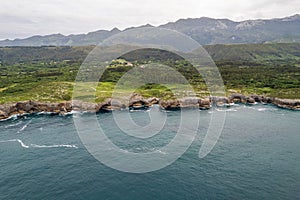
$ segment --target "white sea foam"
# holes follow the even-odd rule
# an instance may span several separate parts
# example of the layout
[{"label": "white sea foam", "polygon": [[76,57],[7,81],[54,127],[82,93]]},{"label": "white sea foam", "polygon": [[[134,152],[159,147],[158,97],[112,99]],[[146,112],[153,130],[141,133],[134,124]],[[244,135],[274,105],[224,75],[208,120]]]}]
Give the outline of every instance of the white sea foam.
[{"label": "white sea foam", "polygon": [[20,125],[22,122],[23,121],[19,121],[19,122],[5,126],[5,128],[8,128]]},{"label": "white sea foam", "polygon": [[247,108],[262,112],[265,111],[274,111],[279,110],[277,108],[269,107],[263,107],[265,108],[257,107],[247,107]]},{"label": "white sea foam", "polygon": [[1,140],[0,143],[14,142],[18,142],[21,146],[21,147],[26,148],[32,148],[30,147],[35,148],[74,148],[78,149],[79,148],[75,145],[66,144],[44,145],[33,144],[27,145],[20,139],[13,139],[9,140]]},{"label": "white sea foam", "polygon": [[50,115],[54,112],[49,112],[44,111],[36,113],[38,115]]},{"label": "white sea foam", "polygon": [[29,148],[29,146],[25,145],[22,140],[18,139],[15,140],[20,143],[21,146],[25,148]]},{"label": "white sea foam", "polygon": [[18,142],[21,146],[21,147],[25,148],[29,148],[29,146],[25,144],[22,140],[18,139],[13,139],[9,140],[4,140],[0,141],[0,143],[13,142]]},{"label": "white sea foam", "polygon": [[[1,119],[0,122],[2,121],[6,121],[11,119],[15,119],[13,120],[17,119],[22,116],[26,116],[23,118],[27,118],[25,117],[33,114],[27,113],[23,113],[25,114],[16,114],[12,115],[5,119]],[[49,112],[44,111],[40,112],[34,113],[34,115],[51,115],[56,113],[52,112]],[[84,112],[78,111],[71,111],[66,113],[60,114],[58,114],[64,116],[68,115],[72,115],[76,113],[85,113],[85,110]]]},{"label": "white sea foam", "polygon": [[261,111],[265,111],[269,109],[265,108],[259,108],[256,110]]},{"label": "white sea foam", "polygon": [[[155,148],[153,147],[154,148],[144,147],[140,147],[142,148],[138,147],[134,149],[135,150],[141,151],[142,149],[142,152],[157,152],[164,155],[168,153],[166,152],[165,152],[160,149]],[[131,150],[127,151],[129,150],[122,150],[125,151],[126,153],[129,152],[134,152],[133,149]]]},{"label": "white sea foam", "polygon": [[27,127],[32,121],[32,119],[24,125],[17,133],[20,133],[27,128]]},{"label": "white sea foam", "polygon": [[67,113],[65,114],[77,114],[82,112],[78,111],[75,111],[73,110]]},{"label": "white sea foam", "polygon": [[16,114],[14,115],[12,115],[5,119],[1,119],[0,122],[2,121],[6,121],[12,119],[16,119],[19,117],[17,116],[21,116]]},{"label": "white sea foam", "polygon": [[166,152],[162,151],[159,149],[155,151],[159,152],[158,153],[165,155],[168,154]]},{"label": "white sea foam", "polygon": [[236,112],[237,110],[232,108],[228,109],[224,108],[226,109],[216,109],[216,111],[221,112]]},{"label": "white sea foam", "polygon": [[149,112],[151,110],[149,109],[139,109],[135,110],[129,110],[129,112]]},{"label": "white sea foam", "polygon": [[66,148],[74,148],[78,149],[79,148],[75,145],[64,144],[54,145],[43,145],[31,144],[31,147],[38,148],[61,148],[59,147]]},{"label": "white sea foam", "polygon": [[16,142],[18,140],[14,139],[10,139],[12,140],[0,140],[0,143],[12,142]]},{"label": "white sea foam", "polygon": [[256,110],[261,111],[276,111],[279,109],[275,108],[259,108]]}]

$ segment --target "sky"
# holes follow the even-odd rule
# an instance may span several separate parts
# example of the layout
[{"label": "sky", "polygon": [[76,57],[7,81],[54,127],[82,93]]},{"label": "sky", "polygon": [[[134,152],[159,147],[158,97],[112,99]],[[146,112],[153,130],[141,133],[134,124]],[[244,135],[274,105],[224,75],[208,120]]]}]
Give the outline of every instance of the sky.
[{"label": "sky", "polygon": [[260,19],[279,18],[289,16],[296,14],[300,14],[300,0],[105,0],[9,0],[1,0],[0,13],[0,40],[5,39],[25,38],[34,35],[44,35],[58,33],[66,35],[73,34],[85,33],[102,29],[109,30],[116,27],[122,30],[129,27],[143,25],[148,23],[156,26],[184,18],[197,18],[201,17],[222,18],[227,18],[236,21],[241,21],[249,19]]}]

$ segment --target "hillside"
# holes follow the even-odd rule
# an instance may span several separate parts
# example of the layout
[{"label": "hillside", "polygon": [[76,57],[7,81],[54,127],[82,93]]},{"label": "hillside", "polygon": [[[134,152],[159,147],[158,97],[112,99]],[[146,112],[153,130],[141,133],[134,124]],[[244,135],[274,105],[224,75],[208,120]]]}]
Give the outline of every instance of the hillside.
[{"label": "hillside", "polygon": [[[245,61],[252,62],[290,60],[296,61],[300,59],[300,43],[279,43],[277,44],[246,44],[224,45],[210,45],[204,46],[215,62],[224,61],[231,61],[240,62]],[[95,46],[77,46],[73,47],[69,46],[61,47],[48,47],[0,47],[0,63],[6,64],[39,62],[60,61],[68,60],[75,61],[83,61],[87,55]],[[157,52],[156,56],[154,51],[153,53],[156,58],[160,55],[161,60],[170,58],[168,53],[165,58]],[[138,53],[133,59],[140,59]]]},{"label": "hillside", "polygon": [[[78,46],[76,47],[10,47],[0,48],[0,103],[13,102],[27,100],[33,100],[45,102],[59,102],[71,99],[73,86],[79,67],[86,56],[95,46]],[[215,61],[222,76],[225,85],[228,92],[234,91],[245,94],[263,94],[272,97],[288,98],[291,99],[299,98],[300,86],[300,43],[292,44],[254,44],[232,45],[210,45],[205,47]],[[103,75],[97,88],[96,101],[100,102],[111,96],[115,83],[129,70],[136,66],[155,60],[174,68],[182,74],[191,84],[199,96],[204,96],[208,94],[205,83],[201,77],[190,64],[170,52],[165,52],[160,50],[148,49],[137,51],[121,56],[126,60],[115,61],[110,64]],[[171,92],[161,85],[151,84],[140,88],[136,91],[146,97],[154,96],[167,99],[172,97]],[[84,98],[85,91],[81,91]],[[128,65],[129,60],[132,64]]]},{"label": "hillside", "polygon": [[66,60],[79,61],[83,61],[87,55],[95,46],[80,46],[76,47],[66,46],[61,47],[49,46],[44,46],[42,47],[0,47],[0,62],[4,64],[27,63],[41,62],[60,61]]},{"label": "hillside", "polygon": [[253,44],[231,45],[209,45],[204,47],[210,55],[215,61],[258,61],[256,62],[263,61],[273,61],[300,60],[300,43],[277,43],[275,44]]}]

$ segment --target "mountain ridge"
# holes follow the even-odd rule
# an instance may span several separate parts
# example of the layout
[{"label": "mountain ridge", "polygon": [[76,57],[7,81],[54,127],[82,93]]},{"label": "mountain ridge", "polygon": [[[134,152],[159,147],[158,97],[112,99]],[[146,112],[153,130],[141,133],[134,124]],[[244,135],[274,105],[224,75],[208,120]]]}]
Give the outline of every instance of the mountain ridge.
[{"label": "mountain ridge", "polygon": [[[186,34],[198,42],[203,45],[220,44],[260,43],[287,42],[300,42],[300,14],[295,15],[282,18],[266,19],[246,20],[238,22],[227,19],[216,19],[207,17],[195,18],[180,19],[174,22],[170,22],[156,27],[172,29]],[[122,32],[117,27],[110,30],[99,30],[83,34],[76,34],[64,35],[59,33],[42,36],[41,35],[37,35],[22,39],[18,39],[10,40],[8,39],[0,41],[0,46],[73,46],[96,45],[100,42],[113,35]],[[124,31],[131,29],[145,27],[154,27],[150,24],[146,24],[138,27],[130,27],[123,30]]]}]

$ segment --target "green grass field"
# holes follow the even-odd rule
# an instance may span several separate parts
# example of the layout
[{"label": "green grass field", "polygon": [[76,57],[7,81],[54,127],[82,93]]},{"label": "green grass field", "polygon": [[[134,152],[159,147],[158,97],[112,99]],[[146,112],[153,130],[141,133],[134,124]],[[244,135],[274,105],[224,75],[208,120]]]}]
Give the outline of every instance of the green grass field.
[{"label": "green grass field", "polygon": [[[54,59],[56,54],[55,47],[48,48],[44,47],[39,53],[34,47],[30,48],[23,48],[23,54],[21,47],[13,47],[9,48],[0,48],[0,104],[28,100],[33,100],[45,102],[58,102],[71,100],[74,83],[78,70],[85,56],[92,47],[72,47],[68,48],[56,47],[57,52],[65,52],[65,55],[61,55]],[[215,60],[223,79],[227,93],[236,92],[246,94],[264,94],[268,96],[274,97],[295,99],[300,97],[300,44],[286,44],[260,45],[218,45],[205,47]],[[96,88],[92,88],[93,93],[97,102],[101,102],[110,97],[114,89],[116,82],[129,70],[136,66],[155,61],[155,56],[159,54],[159,62],[169,66],[177,70],[187,79],[194,89],[198,96],[203,97],[209,95],[204,81],[190,64],[183,60],[176,60],[168,54],[158,51],[150,52],[152,57],[145,59],[145,50],[142,54],[134,54],[134,56],[127,56],[129,61],[123,60],[118,60],[111,63],[107,68]],[[146,97],[157,97],[165,99],[172,99],[174,96],[170,90],[180,87],[179,85],[167,85],[147,84],[134,91]],[[84,100],[86,94],[88,100],[91,92],[87,92],[85,87],[82,87],[81,95]],[[30,49],[35,49],[30,58],[28,58],[22,54],[27,55]],[[130,62],[133,66],[128,64]]]}]

